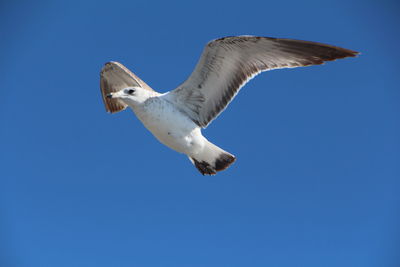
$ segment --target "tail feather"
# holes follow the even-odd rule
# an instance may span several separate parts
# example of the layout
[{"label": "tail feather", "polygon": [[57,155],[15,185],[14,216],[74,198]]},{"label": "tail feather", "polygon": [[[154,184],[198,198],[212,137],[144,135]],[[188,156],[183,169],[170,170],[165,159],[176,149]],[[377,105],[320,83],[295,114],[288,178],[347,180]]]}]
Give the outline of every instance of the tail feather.
[{"label": "tail feather", "polygon": [[225,151],[220,148],[209,142],[208,142],[203,151],[203,152],[198,155],[189,158],[202,175],[214,175],[218,172],[224,170],[230,166],[236,159],[233,155]]}]

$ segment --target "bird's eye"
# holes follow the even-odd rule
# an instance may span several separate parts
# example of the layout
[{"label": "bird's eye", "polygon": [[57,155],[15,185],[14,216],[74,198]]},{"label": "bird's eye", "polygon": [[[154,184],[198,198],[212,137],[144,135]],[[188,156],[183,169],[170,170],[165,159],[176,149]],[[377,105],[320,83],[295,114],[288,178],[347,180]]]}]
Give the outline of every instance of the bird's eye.
[{"label": "bird's eye", "polygon": [[131,95],[136,91],[134,89],[130,89],[126,91],[128,92],[127,93]]}]

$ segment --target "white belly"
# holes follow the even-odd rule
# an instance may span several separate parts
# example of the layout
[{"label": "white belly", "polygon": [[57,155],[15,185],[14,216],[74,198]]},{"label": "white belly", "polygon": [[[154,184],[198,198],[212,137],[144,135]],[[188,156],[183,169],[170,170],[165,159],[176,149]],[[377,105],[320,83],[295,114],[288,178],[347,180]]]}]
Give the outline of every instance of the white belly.
[{"label": "white belly", "polygon": [[133,108],[134,112],[148,130],[163,144],[178,152],[191,155],[196,154],[201,151],[205,143],[205,139],[201,134],[200,128],[189,118],[178,110],[171,104],[163,100],[156,98],[149,100],[142,106]]}]

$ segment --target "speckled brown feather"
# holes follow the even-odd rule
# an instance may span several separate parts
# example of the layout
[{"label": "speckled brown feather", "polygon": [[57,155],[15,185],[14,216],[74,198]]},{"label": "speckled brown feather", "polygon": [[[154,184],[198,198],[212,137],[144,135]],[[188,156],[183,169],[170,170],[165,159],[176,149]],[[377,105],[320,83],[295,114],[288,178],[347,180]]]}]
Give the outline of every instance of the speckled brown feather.
[{"label": "speckled brown feather", "polygon": [[141,87],[148,90],[155,91],[138,77],[130,71],[123,65],[117,62],[109,62],[104,65],[101,71],[100,76],[100,85],[102,96],[103,101],[105,105],[107,112],[114,113],[124,110],[127,106],[122,102],[116,99],[107,98],[107,95],[111,93],[116,92],[128,87]]}]

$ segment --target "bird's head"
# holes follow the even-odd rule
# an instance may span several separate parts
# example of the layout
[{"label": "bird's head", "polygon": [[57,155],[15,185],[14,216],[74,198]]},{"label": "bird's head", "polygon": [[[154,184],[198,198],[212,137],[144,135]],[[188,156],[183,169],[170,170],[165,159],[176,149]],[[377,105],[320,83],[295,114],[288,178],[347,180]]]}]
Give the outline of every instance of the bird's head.
[{"label": "bird's head", "polygon": [[151,96],[151,92],[147,90],[140,87],[129,87],[119,91],[111,93],[107,95],[107,98],[114,99],[118,99],[129,105],[137,105],[142,103],[147,100]]}]

